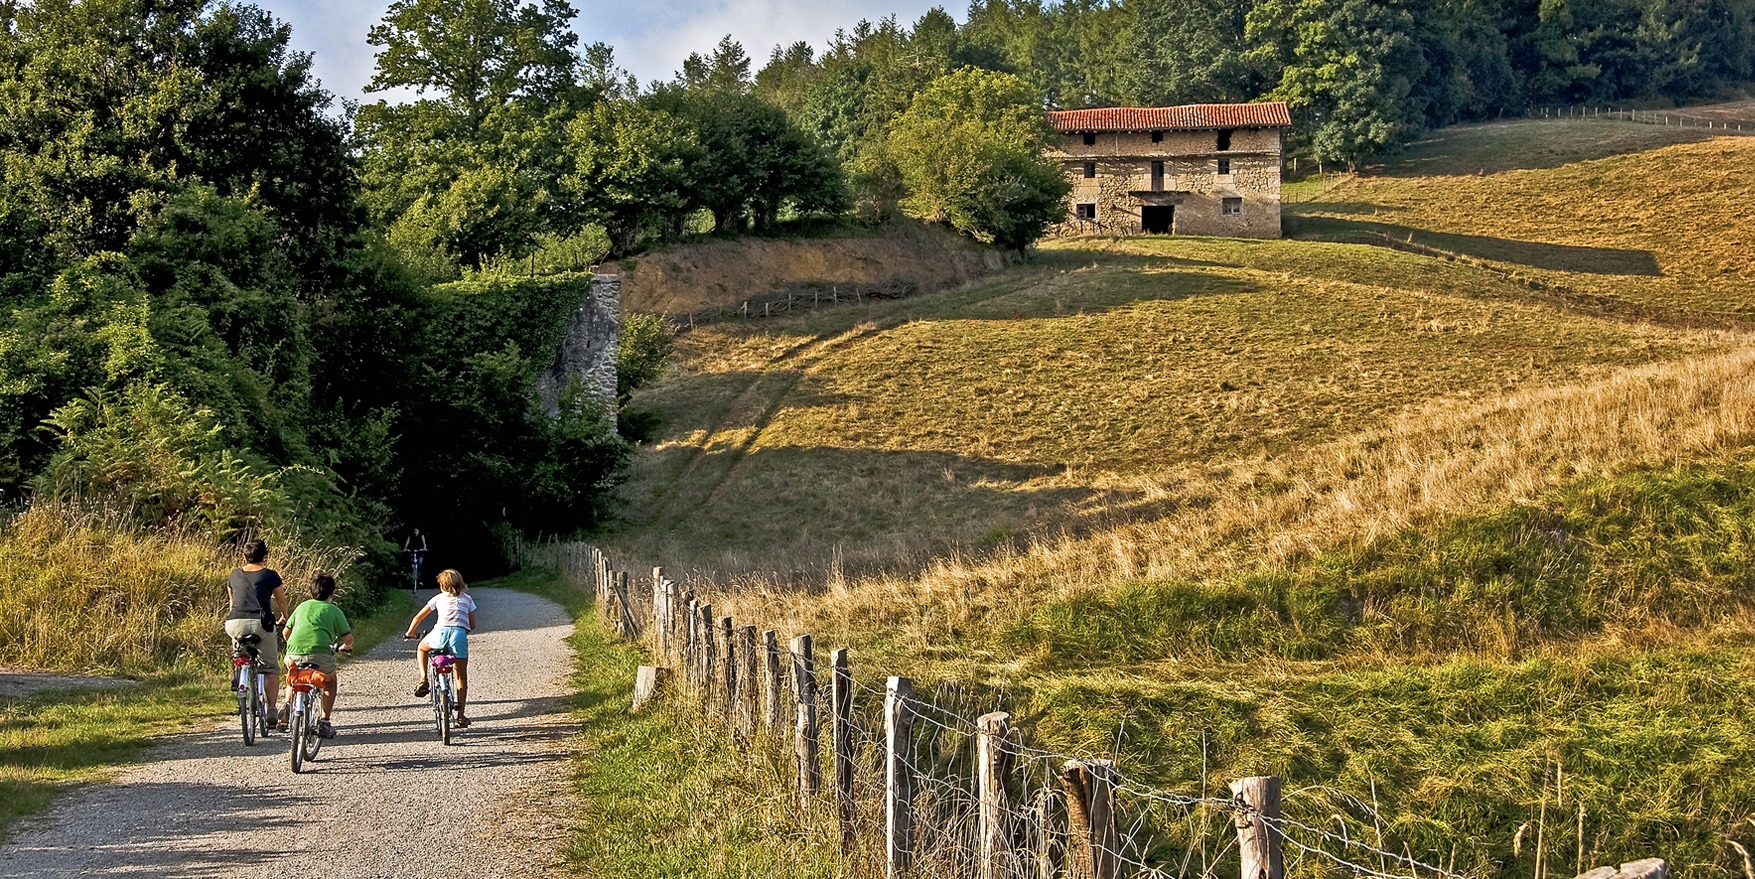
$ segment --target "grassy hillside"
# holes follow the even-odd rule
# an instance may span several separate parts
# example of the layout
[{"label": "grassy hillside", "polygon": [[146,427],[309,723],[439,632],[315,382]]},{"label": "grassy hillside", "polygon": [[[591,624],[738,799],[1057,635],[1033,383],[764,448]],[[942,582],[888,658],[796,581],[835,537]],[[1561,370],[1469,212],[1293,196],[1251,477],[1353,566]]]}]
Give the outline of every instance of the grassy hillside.
[{"label": "grassy hillside", "polygon": [[1747,559],[1755,497],[1755,348],[1746,332],[1755,268],[1743,207],[1755,193],[1755,142],[1602,120],[1482,125],[1442,132],[1382,173],[1307,187],[1297,205],[1300,239],[1264,242],[1174,238],[1057,243],[1005,276],[939,295],[708,327],[682,336],[677,373],[634,401],[664,426],[637,459],[629,519],[606,544],[632,567],[655,564],[725,589],[715,602],[736,616],[854,646],[864,668],[1001,688],[1045,741],[1099,746],[1171,788],[1275,771],[1295,786],[1376,794],[1397,840],[1477,876],[1528,875],[1537,855],[1516,841],[1558,796],[1579,813],[1541,851],[1550,871],[1657,854],[1689,877],[1737,870],[1755,781],[1748,673],[1755,629]]}]

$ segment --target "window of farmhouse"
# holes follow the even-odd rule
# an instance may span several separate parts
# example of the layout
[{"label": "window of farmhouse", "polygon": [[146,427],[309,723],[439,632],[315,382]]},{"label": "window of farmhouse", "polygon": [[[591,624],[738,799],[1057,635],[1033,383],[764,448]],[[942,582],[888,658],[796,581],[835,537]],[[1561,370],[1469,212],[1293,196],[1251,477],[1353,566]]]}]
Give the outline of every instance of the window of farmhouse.
[{"label": "window of farmhouse", "polygon": [[1095,145],[1096,141],[1096,137],[1095,133],[1083,133],[1083,144],[1087,146]]},{"label": "window of farmhouse", "polygon": [[1222,214],[1227,215],[1236,215],[1241,214],[1242,204],[1242,197],[1226,197],[1222,199]]},{"label": "window of farmhouse", "polygon": [[1223,129],[1218,132],[1217,137],[1217,151],[1227,151],[1231,149],[1231,141],[1234,130],[1228,129]]},{"label": "window of farmhouse", "polygon": [[1231,173],[1230,160],[1227,158],[1222,158],[1218,160],[1218,169],[1217,173],[1222,175]]},{"label": "window of farmhouse", "polygon": [[1163,131],[1151,131],[1151,143],[1158,143],[1162,142],[1163,135]]},{"label": "window of farmhouse", "polygon": [[1096,178],[1096,163],[1093,161],[1087,161],[1083,163],[1083,176],[1086,178]]},{"label": "window of farmhouse", "polygon": [[1096,216],[1096,203],[1078,203],[1076,206],[1076,217],[1081,220],[1095,220]]}]

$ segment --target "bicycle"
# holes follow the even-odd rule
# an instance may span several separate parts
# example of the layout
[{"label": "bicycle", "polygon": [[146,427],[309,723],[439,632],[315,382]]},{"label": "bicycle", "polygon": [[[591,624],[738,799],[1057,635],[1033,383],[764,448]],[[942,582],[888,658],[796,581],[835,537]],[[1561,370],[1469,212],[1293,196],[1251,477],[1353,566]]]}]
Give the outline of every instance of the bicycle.
[{"label": "bicycle", "polygon": [[[428,693],[432,703],[435,726],[442,744],[451,745],[453,724],[452,715],[455,704],[455,665],[457,658],[449,648],[435,648],[430,651],[425,676]],[[417,637],[409,639],[418,643],[425,640],[426,632]]]},{"label": "bicycle", "polygon": [[262,636],[252,633],[232,639],[234,674],[232,686],[238,702],[238,711],[244,742],[248,746],[253,745],[258,735],[267,736],[275,723],[268,715],[265,685],[268,669],[261,661],[258,645]]},{"label": "bicycle", "polygon": [[[330,677],[309,661],[296,663],[288,669],[288,684],[293,694],[289,704],[289,732],[291,736],[290,766],[295,774],[301,772],[305,762],[315,760],[321,748],[323,737],[322,733],[321,698]],[[345,648],[332,644],[332,650],[350,652]]]},{"label": "bicycle", "polygon": [[411,587],[413,592],[418,592],[420,588],[421,571],[424,554],[424,550],[406,550],[410,558],[411,570]]},{"label": "bicycle", "polygon": [[449,745],[452,741],[452,715],[455,703],[454,677],[456,657],[447,649],[442,648],[430,652],[428,680],[435,718],[435,725],[442,744]]}]

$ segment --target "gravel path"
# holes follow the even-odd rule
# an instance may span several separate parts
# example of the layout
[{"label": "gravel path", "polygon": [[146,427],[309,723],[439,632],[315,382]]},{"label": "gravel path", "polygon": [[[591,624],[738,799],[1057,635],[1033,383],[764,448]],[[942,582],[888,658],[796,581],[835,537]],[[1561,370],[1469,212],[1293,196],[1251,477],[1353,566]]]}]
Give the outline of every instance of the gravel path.
[{"label": "gravel path", "polygon": [[397,877],[523,877],[550,874],[568,826],[566,743],[572,729],[565,699],[572,655],[563,640],[573,630],[565,610],[547,600],[511,590],[479,589],[478,631],[471,636],[470,728],[456,732],[450,748],[438,743],[428,702],[410,695],[417,678],[412,642],[393,641],[342,667],[335,722],[339,731],[301,775],[290,772],[287,735],[280,734],[246,748],[233,720],[220,729],[177,736],[116,782],[86,789],[21,827],[0,851],[0,877],[55,877],[311,875],[369,879]]}]

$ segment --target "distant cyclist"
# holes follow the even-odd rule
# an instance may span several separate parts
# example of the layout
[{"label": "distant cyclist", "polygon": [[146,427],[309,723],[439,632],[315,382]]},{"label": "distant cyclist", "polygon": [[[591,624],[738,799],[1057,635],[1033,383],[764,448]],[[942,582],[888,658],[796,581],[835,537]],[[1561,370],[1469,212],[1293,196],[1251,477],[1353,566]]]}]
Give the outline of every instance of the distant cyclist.
[{"label": "distant cyclist", "polygon": [[476,601],[467,593],[466,582],[457,570],[447,569],[439,574],[437,580],[442,593],[433,597],[412,619],[405,633],[405,638],[415,638],[420,622],[430,614],[437,614],[433,629],[419,645],[418,662],[422,678],[414,693],[418,698],[429,694],[426,672],[430,651],[446,648],[456,658],[455,669],[457,689],[455,707],[457,727],[466,727],[471,724],[465,713],[467,690],[468,653],[467,634],[475,628]]},{"label": "distant cyclist", "polygon": [[429,548],[426,535],[417,527],[412,529],[411,533],[404,541],[404,551],[408,555],[415,580],[414,588],[419,589],[418,578],[424,556]]},{"label": "distant cyclist", "polygon": [[242,546],[244,564],[231,572],[227,579],[227,590],[230,602],[230,610],[224,626],[226,633],[235,640],[247,635],[256,635],[259,639],[257,647],[260,660],[269,670],[265,676],[265,692],[269,698],[277,698],[279,682],[278,645],[274,630],[277,620],[287,616],[288,604],[281,578],[277,572],[263,565],[269,553],[266,543],[260,539],[251,539]]},{"label": "distant cyclist", "polygon": [[331,720],[337,693],[337,661],[331,645],[339,643],[341,651],[351,652],[354,638],[350,623],[340,608],[330,602],[336,590],[336,581],[330,574],[317,573],[311,581],[311,597],[297,606],[287,621],[284,633],[287,638],[287,664],[289,671],[300,663],[308,663],[325,675],[322,702],[322,719],[319,725],[319,734],[326,738],[336,735]]}]

